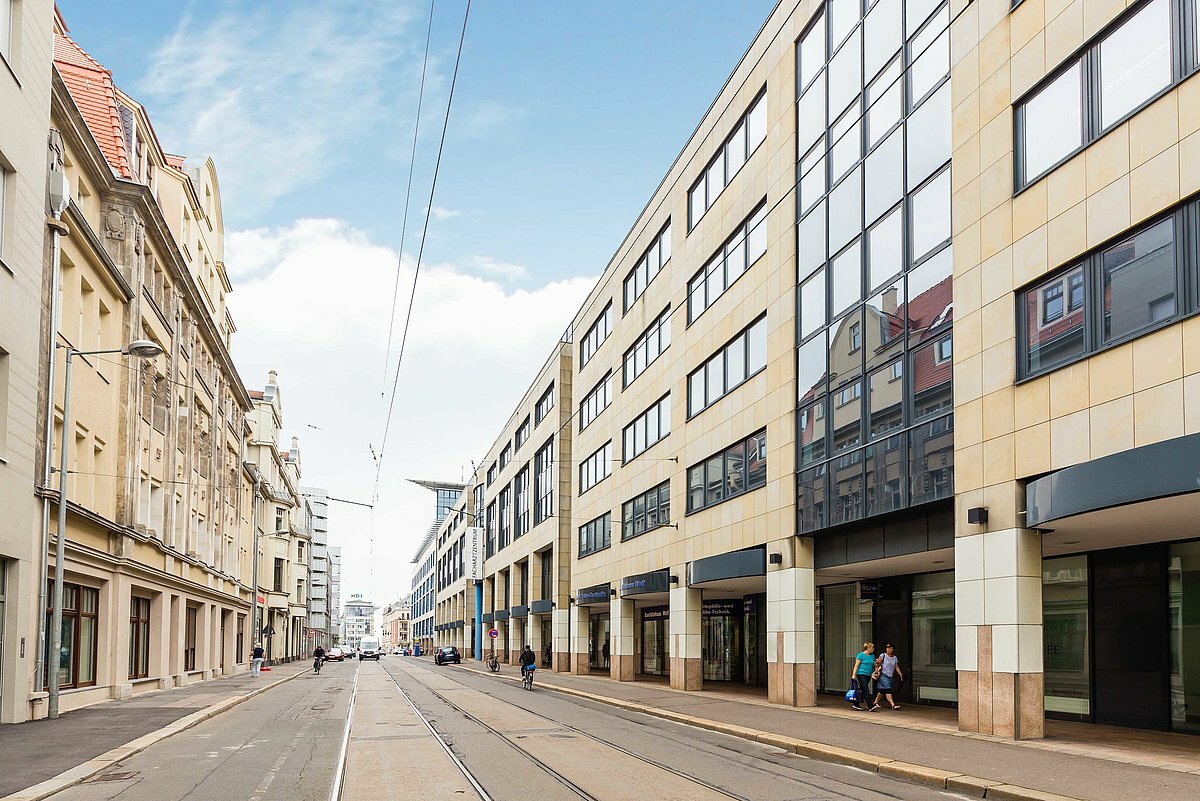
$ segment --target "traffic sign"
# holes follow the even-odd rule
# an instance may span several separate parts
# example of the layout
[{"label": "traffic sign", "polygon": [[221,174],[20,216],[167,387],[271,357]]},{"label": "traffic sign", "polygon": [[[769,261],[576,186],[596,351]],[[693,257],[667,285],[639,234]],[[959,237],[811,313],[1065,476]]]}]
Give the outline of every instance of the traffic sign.
[{"label": "traffic sign", "polygon": [[493,641],[499,637],[499,633],[497,629],[493,628],[488,631],[489,636]]}]

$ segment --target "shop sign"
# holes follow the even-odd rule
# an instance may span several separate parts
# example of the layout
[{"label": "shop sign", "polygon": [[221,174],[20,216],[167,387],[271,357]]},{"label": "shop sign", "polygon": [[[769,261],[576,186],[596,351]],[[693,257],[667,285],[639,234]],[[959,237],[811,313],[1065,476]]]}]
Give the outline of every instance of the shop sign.
[{"label": "shop sign", "polygon": [[748,596],[743,599],[743,612],[746,614],[754,614],[757,610],[756,599],[752,596]]},{"label": "shop sign", "polygon": [[652,593],[665,593],[669,591],[669,573],[666,569],[627,577],[621,579],[620,592],[623,596]]},{"label": "shop sign", "polygon": [[584,605],[606,603],[610,602],[611,588],[609,584],[604,584],[585,588],[577,592],[575,598],[576,605]]},{"label": "shop sign", "polygon": [[881,594],[881,586],[879,581],[860,581],[858,585],[859,589],[859,599],[863,600],[878,599]]},{"label": "shop sign", "polygon": [[704,601],[702,605],[702,616],[708,617],[713,616],[732,616],[738,607],[739,602],[734,599],[724,599],[720,600]]},{"label": "shop sign", "polygon": [[465,531],[465,561],[466,579],[471,580],[483,580],[483,529],[479,527],[468,527]]},{"label": "shop sign", "polygon": [[642,610],[642,616],[643,620],[661,620],[669,618],[669,606],[659,606],[646,608]]}]

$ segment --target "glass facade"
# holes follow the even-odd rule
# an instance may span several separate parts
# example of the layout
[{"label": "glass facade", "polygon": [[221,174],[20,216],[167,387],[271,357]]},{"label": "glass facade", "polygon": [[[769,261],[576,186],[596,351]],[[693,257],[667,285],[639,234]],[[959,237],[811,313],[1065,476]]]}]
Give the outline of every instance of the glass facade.
[{"label": "glass facade", "polygon": [[804,32],[796,48],[798,82],[797,223],[798,531],[807,532],[953,496],[952,349],[952,255],[950,241],[950,160],[949,6],[922,0],[842,0],[829,3]]},{"label": "glass facade", "polygon": [[1200,733],[1200,541],[1171,544],[1168,556],[1168,593],[1170,632],[1170,722],[1172,730]]}]

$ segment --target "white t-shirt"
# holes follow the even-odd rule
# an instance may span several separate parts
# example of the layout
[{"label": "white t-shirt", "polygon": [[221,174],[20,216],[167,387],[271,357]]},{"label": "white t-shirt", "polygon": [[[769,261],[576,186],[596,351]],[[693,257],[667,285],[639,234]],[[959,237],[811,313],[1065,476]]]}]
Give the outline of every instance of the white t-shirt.
[{"label": "white t-shirt", "polygon": [[898,660],[897,656],[884,654],[881,658],[882,662],[882,674],[889,677],[893,677]]}]

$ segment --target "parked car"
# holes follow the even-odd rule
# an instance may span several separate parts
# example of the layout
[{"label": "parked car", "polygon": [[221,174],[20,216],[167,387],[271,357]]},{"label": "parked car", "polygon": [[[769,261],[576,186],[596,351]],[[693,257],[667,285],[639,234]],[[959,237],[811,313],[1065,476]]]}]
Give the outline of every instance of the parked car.
[{"label": "parked car", "polygon": [[435,664],[440,665],[450,663],[461,664],[461,656],[456,647],[452,646],[438,648],[435,652]]},{"label": "parked car", "polygon": [[398,648],[393,648],[391,652],[391,655],[404,655],[404,651],[402,649]]},{"label": "parked car", "polygon": [[336,661],[341,662],[345,660],[345,652],[339,647],[334,646],[327,650],[325,657],[326,661]]}]

